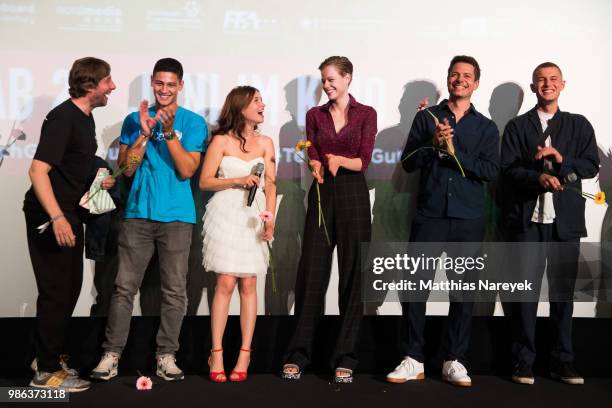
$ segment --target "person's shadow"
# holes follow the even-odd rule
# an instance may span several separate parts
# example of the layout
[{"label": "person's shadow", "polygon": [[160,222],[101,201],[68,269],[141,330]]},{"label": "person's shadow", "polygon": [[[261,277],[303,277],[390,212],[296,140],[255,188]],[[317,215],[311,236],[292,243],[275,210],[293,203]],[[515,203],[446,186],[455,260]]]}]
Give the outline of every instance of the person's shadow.
[{"label": "person's shadow", "polygon": [[[407,173],[403,168],[401,162],[401,155],[420,102],[427,97],[430,104],[435,104],[441,95],[433,82],[425,80],[410,81],[404,85],[404,91],[398,106],[400,117],[399,123],[380,131],[377,135],[371,161],[366,174],[369,190],[374,189],[375,198],[373,203],[372,242],[378,245],[394,242],[407,242],[410,235],[410,228],[416,209],[416,198],[418,194],[419,172]],[[380,293],[381,298],[380,302],[367,302],[365,308],[365,314],[378,314],[387,293]]]},{"label": "person's shadow", "polygon": [[[600,272],[599,281],[597,287],[597,294],[596,317],[610,317],[612,314],[612,212],[608,204],[601,227],[600,252]],[[612,148],[605,152],[602,147],[599,147],[600,168],[599,173],[599,185],[601,190],[605,193],[606,197],[612,197]]]},{"label": "person's shadow", "polygon": [[274,268],[274,283],[271,269],[268,270],[265,294],[265,315],[289,315],[294,303],[294,291],[299,259],[301,254],[302,238],[306,214],[305,203],[305,197],[307,186],[302,185],[302,173],[306,167],[302,161],[295,155],[295,145],[301,139],[306,139],[305,130],[305,114],[310,107],[316,106],[321,97],[321,88],[319,78],[314,76],[302,76],[293,79],[285,85],[286,111],[290,113],[291,119],[281,126],[279,133],[279,149],[277,175],[277,193],[279,201],[275,227],[274,241],[272,247],[272,260]]},{"label": "person's shadow", "polygon": [[[202,237],[203,223],[203,217],[206,209],[206,205],[215,192],[209,191],[202,191],[199,187],[199,180],[202,168],[202,164],[206,153],[201,154],[200,164],[197,171],[191,178],[191,188],[196,210],[196,222],[193,230],[188,263],[187,286],[187,316],[193,316],[198,314],[204,291],[206,288],[207,294],[208,311],[212,304],[216,280],[215,273],[205,271],[203,267],[203,241]],[[207,122],[207,126],[209,131],[205,143],[209,144],[211,124],[208,120],[210,109],[205,109],[201,112],[196,112],[203,116]]]},{"label": "person's shadow", "polygon": [[[505,128],[508,122],[517,116],[522,106],[524,96],[524,92],[521,86],[514,82],[504,82],[494,88],[490,98],[488,110],[491,119],[497,127],[500,135],[500,149]],[[486,228],[484,242],[501,242],[504,240],[501,228],[500,210],[502,195],[502,186],[498,179],[487,184],[486,189],[485,208]],[[494,314],[496,301],[496,294],[492,294],[488,299],[481,298],[475,304],[473,312],[474,316],[490,316]],[[487,269],[497,273],[499,269],[504,267],[504,265],[494,266],[488,265]],[[503,304],[504,311],[508,312],[508,304]],[[499,257],[493,257],[497,260]]]},{"label": "person's shadow", "polygon": [[[520,85],[514,82],[505,82],[495,87],[491,95],[489,106],[488,108],[491,120],[495,123],[498,129],[500,137],[500,149],[505,128],[508,122],[517,116],[523,102],[524,92]],[[497,241],[501,239],[499,227],[499,218],[500,214],[497,199],[497,193],[499,189],[497,181],[488,183],[487,189],[486,212],[486,241]]]}]

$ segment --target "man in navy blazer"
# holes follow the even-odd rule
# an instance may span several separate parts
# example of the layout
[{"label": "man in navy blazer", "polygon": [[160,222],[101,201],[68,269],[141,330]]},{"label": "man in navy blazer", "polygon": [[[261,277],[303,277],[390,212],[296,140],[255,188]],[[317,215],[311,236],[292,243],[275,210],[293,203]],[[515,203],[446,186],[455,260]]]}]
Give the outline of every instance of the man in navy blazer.
[{"label": "man in navy blazer", "polygon": [[[499,134],[496,124],[475,109],[471,102],[472,93],[479,87],[480,69],[478,63],[473,57],[461,55],[452,58],[447,74],[448,99],[417,114],[411,127],[403,154],[402,166],[408,173],[420,169],[420,185],[417,203],[417,213],[412,223],[410,237],[411,247],[417,254],[421,243],[435,244],[427,249],[434,257],[446,250],[449,257],[460,251],[460,256],[471,255],[455,248],[450,255],[443,244],[447,242],[481,243],[485,233],[485,194],[486,183],[495,179],[499,169]],[[460,386],[471,386],[472,382],[465,366],[471,328],[473,299],[461,291],[452,291],[450,295],[449,316],[442,345],[443,362],[442,378],[449,383]],[[401,344],[404,359],[386,378],[388,382],[397,383],[424,379],[426,302],[430,294],[428,290],[421,290],[402,303],[402,322],[406,329]],[[446,272],[448,281],[460,280],[463,276],[458,272],[450,269]],[[433,249],[439,244],[440,250],[437,254]]]},{"label": "man in navy blazer", "polygon": [[[578,265],[580,238],[587,235],[584,216],[585,200],[581,195],[581,179],[593,178],[598,172],[599,162],[597,146],[593,128],[584,116],[561,111],[557,103],[565,84],[560,68],[555,63],[545,62],[535,68],[530,86],[537,98],[536,107],[510,121],[504,131],[501,150],[502,218],[507,241],[537,243],[523,246],[525,252],[530,247],[529,254],[514,258],[516,273],[527,273],[533,281],[538,293],[546,266],[549,288],[550,316],[555,333],[551,359],[551,376],[568,384],[583,384],[584,380],[574,368],[571,336],[573,307],[573,295]],[[537,298],[512,303],[514,382],[533,385],[534,381],[532,366],[535,359],[535,330],[537,314]]]}]

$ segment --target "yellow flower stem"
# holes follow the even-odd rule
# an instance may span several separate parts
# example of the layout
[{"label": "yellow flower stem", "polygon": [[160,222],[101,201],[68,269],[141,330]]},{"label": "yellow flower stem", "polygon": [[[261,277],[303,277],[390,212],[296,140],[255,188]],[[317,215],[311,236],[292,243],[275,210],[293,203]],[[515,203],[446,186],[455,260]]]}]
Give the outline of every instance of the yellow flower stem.
[{"label": "yellow flower stem", "polygon": [[[328,245],[331,245],[331,241],[329,237],[322,208],[321,201],[320,190],[318,182],[315,181],[316,189],[317,193],[318,215],[318,225],[320,229],[322,223],[323,225],[325,234]],[[311,172],[314,170],[307,160],[303,156],[298,153],[296,154],[307,166]]]},{"label": "yellow flower stem", "polygon": [[319,228],[321,225],[321,221],[322,221],[326,238],[327,242],[331,247],[331,243],[327,229],[325,220],[323,214],[323,212],[321,204],[320,191],[319,185],[320,184],[316,183],[317,197],[318,203],[319,223]]},{"label": "yellow flower stem", "polygon": [[564,185],[563,188],[565,190],[571,191],[580,194],[582,197],[587,198],[592,200],[596,200],[596,195],[591,193],[585,192],[579,189],[575,188],[571,186]]},{"label": "yellow flower stem", "polygon": [[[442,149],[437,149],[444,152],[449,155],[454,159],[457,164],[462,175],[465,179],[465,173],[459,161],[454,152],[451,152],[450,149],[446,150]],[[433,118],[435,126],[436,126],[440,123],[439,120],[429,109],[425,108],[424,110]],[[406,157],[407,158],[414,153],[420,149],[421,148],[419,148]],[[446,142],[446,146],[449,147],[448,142]]]},{"label": "yellow flower stem", "polygon": [[455,155],[451,153],[447,150],[430,146],[423,146],[421,147],[416,149],[410,153],[404,158],[401,161],[403,162],[422,149],[430,149],[440,151],[445,153],[452,157],[455,161],[456,162],[461,173],[464,178],[466,177],[465,173],[458,159]]}]

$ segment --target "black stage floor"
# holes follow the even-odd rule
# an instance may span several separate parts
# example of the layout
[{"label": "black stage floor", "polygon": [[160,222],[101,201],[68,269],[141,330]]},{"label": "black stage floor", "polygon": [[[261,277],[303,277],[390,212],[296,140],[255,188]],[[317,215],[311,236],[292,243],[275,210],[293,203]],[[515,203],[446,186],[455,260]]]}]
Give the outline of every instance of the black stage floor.
[{"label": "black stage floor", "polygon": [[[233,407],[256,408],[271,407],[386,407],[489,407],[493,408],[508,407],[522,408],[533,407],[584,407],[607,407],[612,399],[612,378],[587,378],[584,386],[569,386],[544,377],[536,377],[536,384],[531,386],[513,384],[507,377],[472,375],[474,385],[470,388],[455,387],[441,381],[439,377],[434,376],[422,381],[396,385],[384,382],[383,377],[364,374],[357,375],[354,384],[340,386],[330,383],[329,378],[313,374],[306,374],[299,382],[289,382],[271,374],[254,374],[245,383],[232,383],[216,384],[201,376],[190,375],[184,381],[169,383],[152,376],[155,384],[151,391],[137,391],[134,387],[136,376],[118,377],[109,382],[94,383],[89,391],[70,395],[70,404],[55,404],[51,406],[89,407],[167,407],[174,408],[193,407],[220,408]],[[25,386],[30,379],[16,380],[0,379],[0,386]],[[30,404],[19,403],[13,406],[25,406]]]}]

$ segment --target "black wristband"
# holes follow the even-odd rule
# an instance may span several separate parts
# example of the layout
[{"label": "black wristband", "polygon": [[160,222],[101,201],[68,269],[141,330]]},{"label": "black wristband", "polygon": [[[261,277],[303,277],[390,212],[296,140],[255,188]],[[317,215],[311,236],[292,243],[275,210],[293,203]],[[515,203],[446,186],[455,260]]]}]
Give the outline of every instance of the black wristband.
[{"label": "black wristband", "polygon": [[166,141],[171,140],[172,140],[176,138],[176,134],[175,134],[174,130],[172,130],[168,132],[164,132],[163,135]]}]

